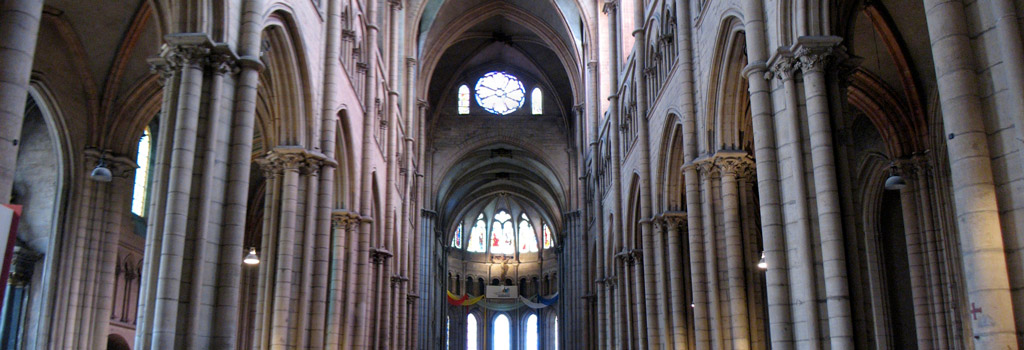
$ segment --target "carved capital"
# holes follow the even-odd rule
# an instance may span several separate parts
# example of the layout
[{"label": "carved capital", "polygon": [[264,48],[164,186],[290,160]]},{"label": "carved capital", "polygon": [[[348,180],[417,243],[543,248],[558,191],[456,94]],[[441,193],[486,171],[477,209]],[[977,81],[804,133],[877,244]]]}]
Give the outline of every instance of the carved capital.
[{"label": "carved capital", "polygon": [[353,42],[354,41],[356,37],[356,33],[354,30],[348,29],[343,29],[342,32],[342,40],[345,41]]},{"label": "carved capital", "polygon": [[388,1],[393,11],[397,11],[402,10],[403,6],[402,1],[400,0],[390,0]]},{"label": "carved capital", "polygon": [[161,86],[166,85],[169,80],[173,77],[175,71],[171,64],[165,59],[161,57],[156,57],[146,60],[150,68],[150,72],[159,75],[159,82]]},{"label": "carved capital", "polygon": [[168,35],[165,39],[167,43],[162,47],[160,56],[164,58],[172,67],[177,68],[190,65],[201,65],[207,58],[210,53],[213,46],[209,37],[204,34],[190,33]]},{"label": "carved capital", "polygon": [[813,72],[823,72],[827,66],[833,62],[840,61],[846,58],[844,46],[840,46],[841,38],[833,36],[805,36],[797,39],[797,43],[793,46],[792,51],[794,56],[798,58],[800,69],[806,73]]},{"label": "carved capital", "polygon": [[350,226],[351,217],[348,212],[342,211],[333,211],[331,217],[331,227],[336,230],[341,229],[346,229]]},{"label": "carved capital", "polygon": [[390,278],[391,286],[395,287],[408,281],[409,279],[401,275],[395,275]]},{"label": "carved capital", "polygon": [[615,12],[617,8],[617,1],[613,0],[608,0],[610,1],[605,1],[603,5],[602,6],[602,12],[605,14],[611,14]]},{"label": "carved capital", "polygon": [[377,265],[381,265],[394,255],[386,249],[382,248],[372,248],[370,251],[370,257],[373,264]]},{"label": "carved capital", "polygon": [[746,152],[740,151],[719,151],[716,155],[716,164],[723,175],[731,175],[738,178],[750,175],[753,168],[753,160]]},{"label": "carved capital", "polygon": [[771,79],[773,76],[781,80],[785,80],[792,79],[798,67],[798,61],[792,56],[790,52],[780,49],[776,55],[769,63],[769,73],[766,74],[766,79]]},{"label": "carved capital", "polygon": [[670,233],[680,230],[682,226],[686,221],[686,213],[678,211],[670,211],[666,212],[660,216],[663,222],[663,224]]},{"label": "carved capital", "polygon": [[634,249],[629,252],[630,254],[630,263],[633,264],[642,263],[643,259],[643,253],[642,249]]},{"label": "carved capital", "polygon": [[236,72],[238,67],[236,57],[229,53],[220,52],[220,53],[211,54],[206,61],[208,68],[215,74],[226,74]]},{"label": "carved capital", "polygon": [[697,169],[698,173],[710,177],[718,173],[718,169],[715,165],[714,158],[712,157],[706,157],[699,159],[695,160],[692,164]]}]

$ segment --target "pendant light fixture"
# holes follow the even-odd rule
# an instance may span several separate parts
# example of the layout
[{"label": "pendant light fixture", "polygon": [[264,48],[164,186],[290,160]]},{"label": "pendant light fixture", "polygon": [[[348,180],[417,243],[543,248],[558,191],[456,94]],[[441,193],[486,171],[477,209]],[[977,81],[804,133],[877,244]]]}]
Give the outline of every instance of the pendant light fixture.
[{"label": "pendant light fixture", "polygon": [[248,265],[258,265],[260,261],[258,255],[257,255],[255,247],[251,247],[249,253],[244,257],[243,262],[244,263]]}]

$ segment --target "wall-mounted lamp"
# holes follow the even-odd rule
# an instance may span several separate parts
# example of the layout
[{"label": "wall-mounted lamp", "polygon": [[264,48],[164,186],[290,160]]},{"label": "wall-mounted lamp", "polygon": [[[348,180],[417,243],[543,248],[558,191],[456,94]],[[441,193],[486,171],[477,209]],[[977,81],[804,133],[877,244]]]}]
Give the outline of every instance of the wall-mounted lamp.
[{"label": "wall-mounted lamp", "polygon": [[99,182],[112,182],[112,174],[110,170],[105,166],[105,159],[101,157],[98,164],[93,170],[90,175],[90,179]]},{"label": "wall-mounted lamp", "polygon": [[257,255],[255,247],[251,247],[249,253],[244,257],[243,262],[244,263],[248,265],[255,265],[259,264],[260,261],[258,255]]},{"label": "wall-mounted lamp", "polygon": [[767,270],[768,266],[768,264],[766,260],[766,256],[764,251],[762,251],[761,257],[758,263],[757,262],[757,267],[762,270]]},{"label": "wall-mounted lamp", "polygon": [[885,180],[884,185],[885,190],[892,190],[897,191],[903,189],[907,184],[905,179],[897,173],[897,169],[895,164],[891,164],[890,169],[890,176]]},{"label": "wall-mounted lamp", "polygon": [[901,176],[894,173],[885,180],[884,187],[887,190],[900,190],[904,188],[907,184],[905,179]]}]

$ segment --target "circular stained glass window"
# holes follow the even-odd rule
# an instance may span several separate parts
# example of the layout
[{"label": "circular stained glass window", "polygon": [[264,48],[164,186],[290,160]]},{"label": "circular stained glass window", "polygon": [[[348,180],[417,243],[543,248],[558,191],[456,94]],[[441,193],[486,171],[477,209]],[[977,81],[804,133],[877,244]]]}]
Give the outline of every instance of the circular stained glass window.
[{"label": "circular stained glass window", "polygon": [[492,113],[500,115],[506,115],[520,108],[524,104],[525,96],[525,90],[523,84],[516,77],[504,72],[490,72],[481,77],[476,84],[475,89],[477,103],[486,110]]}]

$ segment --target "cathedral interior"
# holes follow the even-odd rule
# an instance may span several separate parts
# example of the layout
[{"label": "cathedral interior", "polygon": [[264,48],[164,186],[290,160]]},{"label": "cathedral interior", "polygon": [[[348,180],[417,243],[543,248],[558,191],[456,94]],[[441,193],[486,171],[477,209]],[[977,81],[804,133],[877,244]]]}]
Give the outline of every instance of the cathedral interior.
[{"label": "cathedral interior", "polygon": [[1024,0],[0,0],[0,202],[1,262],[0,349],[431,349],[457,350],[658,349],[1024,349]]}]

